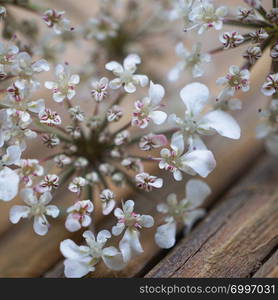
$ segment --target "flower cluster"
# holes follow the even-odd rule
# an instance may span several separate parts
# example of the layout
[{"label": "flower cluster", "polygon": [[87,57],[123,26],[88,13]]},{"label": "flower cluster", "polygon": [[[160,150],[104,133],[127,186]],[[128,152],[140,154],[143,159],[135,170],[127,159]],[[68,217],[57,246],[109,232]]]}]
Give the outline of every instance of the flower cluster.
[{"label": "flower cluster", "polygon": [[[269,12],[262,5],[261,1],[244,1],[247,6],[238,9],[237,15],[231,17],[226,6],[217,6],[209,0],[147,1],[151,7],[152,15],[142,22],[145,1],[101,1],[99,12],[83,24],[73,27],[63,11],[52,9],[38,11],[47,31],[45,36],[39,37],[36,27],[26,30],[10,19],[4,6],[0,10],[1,17],[5,18],[4,28],[10,21],[14,32],[7,42],[0,43],[0,152],[0,200],[14,202],[9,215],[10,221],[15,224],[23,218],[34,218],[33,229],[40,236],[46,235],[51,228],[51,218],[61,218],[68,232],[81,232],[87,244],[78,245],[69,238],[61,242],[60,249],[65,258],[65,277],[82,277],[94,271],[98,263],[102,261],[110,270],[121,271],[134,257],[143,253],[141,231],[157,225],[154,240],[159,247],[168,249],[175,244],[177,232],[183,224],[187,234],[196,220],[204,216],[205,210],[200,207],[211,192],[210,188],[203,180],[189,179],[186,184],[186,198],[178,202],[176,194],[170,194],[166,200],[167,204],[159,204],[156,210],[167,215],[163,224],[158,224],[153,216],[134,212],[136,200],[121,201],[121,208],[117,207],[123,195],[118,191],[127,186],[147,193],[165,188],[164,175],[172,175],[171,180],[182,181],[185,175],[207,177],[217,165],[213,152],[207,146],[205,136],[217,135],[237,141],[241,135],[241,129],[232,113],[242,107],[241,101],[235,97],[239,91],[247,93],[250,88],[250,69],[261,57],[263,52],[269,47],[273,67],[261,87],[262,94],[274,97],[268,109],[259,111],[263,119],[257,130],[257,138],[266,138],[266,143],[271,152],[278,154],[278,85],[277,2]],[[205,84],[198,82],[182,82],[185,71],[198,80],[205,74],[204,66],[210,63],[218,52],[238,47],[249,44],[243,55],[245,62],[242,66],[230,65],[226,74],[216,80],[219,90],[214,96]],[[144,39],[150,41],[154,35],[168,32],[180,19],[183,23],[184,29],[180,25],[180,33],[174,36],[181,41],[176,46],[176,54],[180,59],[175,66],[164,74],[157,74],[148,60],[153,54],[162,52],[160,45],[144,45]],[[218,30],[220,46],[203,54],[200,41],[196,42],[189,52],[182,41],[189,31],[197,36],[208,34],[213,29]],[[65,51],[72,45],[79,47],[83,42],[90,50],[89,60],[78,67],[64,59]],[[107,218],[117,219],[112,228],[95,233],[96,212]],[[50,204],[56,200],[56,191],[66,185],[68,203],[66,207]],[[30,157],[28,149],[34,145],[31,139],[45,149],[36,157]],[[251,31],[243,34],[238,30],[221,32],[224,25],[248,27]],[[165,80],[182,84],[178,89],[174,86],[171,91]],[[180,107],[182,112],[171,113],[172,106]],[[31,39],[35,42],[29,47],[24,44]],[[36,95],[43,91],[45,100]],[[28,5],[23,8],[33,10]],[[126,13],[128,17],[120,19]]]}]

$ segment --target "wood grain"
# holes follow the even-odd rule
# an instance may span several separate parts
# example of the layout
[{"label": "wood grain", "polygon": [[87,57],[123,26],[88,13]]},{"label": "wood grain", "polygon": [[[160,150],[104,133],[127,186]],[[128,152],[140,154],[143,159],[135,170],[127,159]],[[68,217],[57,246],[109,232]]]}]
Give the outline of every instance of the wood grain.
[{"label": "wood grain", "polygon": [[262,262],[277,245],[278,241],[278,196],[277,185],[278,175],[276,171],[276,165],[277,161],[268,157],[260,161],[251,171],[243,182],[235,186],[222,200],[223,203],[212,210],[208,216],[188,238],[184,238],[174,249],[171,253],[149,272],[145,277],[250,277],[260,266]]}]

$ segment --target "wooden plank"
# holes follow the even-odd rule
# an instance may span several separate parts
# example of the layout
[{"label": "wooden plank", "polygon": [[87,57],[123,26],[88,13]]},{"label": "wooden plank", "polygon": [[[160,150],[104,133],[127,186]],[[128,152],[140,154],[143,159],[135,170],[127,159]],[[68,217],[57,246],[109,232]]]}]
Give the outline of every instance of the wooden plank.
[{"label": "wooden plank", "polygon": [[276,250],[272,256],[261,265],[261,266],[256,272],[253,276],[255,278],[278,278],[278,250]]},{"label": "wooden plank", "polygon": [[221,205],[217,206],[193,233],[189,238],[185,238],[172,250],[168,256],[164,259],[147,274],[146,277],[247,277],[257,270],[261,263],[278,243],[278,197],[277,184],[278,176],[274,159],[267,157],[262,160],[248,175],[244,181],[236,186],[225,196]]}]

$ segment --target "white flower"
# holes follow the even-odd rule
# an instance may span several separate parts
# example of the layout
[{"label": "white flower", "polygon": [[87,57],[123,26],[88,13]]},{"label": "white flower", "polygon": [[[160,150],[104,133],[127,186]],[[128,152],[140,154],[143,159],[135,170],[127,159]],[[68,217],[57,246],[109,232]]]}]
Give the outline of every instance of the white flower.
[{"label": "white flower", "polygon": [[198,31],[198,35],[203,33],[210,28],[214,28],[214,29],[218,30],[222,29],[224,16],[225,17],[226,16],[228,12],[227,7],[223,6],[219,7],[215,9],[213,5],[214,4],[212,4],[208,2],[202,2],[201,4],[193,8],[193,9],[189,15],[189,17],[190,21],[194,24],[189,28],[186,29],[189,30],[197,27]]},{"label": "white flower", "polygon": [[139,238],[140,234],[139,230],[143,227],[149,228],[153,226],[154,222],[153,217],[146,215],[141,215],[134,213],[134,201],[128,200],[122,204],[122,209],[118,208],[114,209],[114,215],[118,218],[118,222],[112,229],[112,233],[117,236],[121,234],[125,230],[123,237],[120,242],[119,245],[120,250],[123,256],[123,261],[127,262],[132,258],[133,254],[139,254],[143,252],[143,250]]},{"label": "white flower", "polygon": [[76,93],[75,90],[75,86],[79,83],[80,79],[79,75],[75,74],[71,74],[68,66],[64,66],[60,64],[56,65],[55,73],[57,81],[53,82],[51,81],[47,81],[45,82],[45,86],[47,89],[51,89],[53,92],[53,100],[56,102],[62,102],[66,97],[69,101],[70,100],[74,97]]},{"label": "white flower", "polygon": [[186,107],[185,118],[182,119],[173,114],[169,116],[169,122],[175,126],[176,126],[180,129],[174,135],[182,134],[187,144],[189,145],[190,149],[206,149],[205,145],[199,135],[211,135],[217,132],[222,136],[233,139],[240,139],[240,127],[234,118],[229,114],[219,109],[211,111],[205,114],[201,114],[205,107],[209,102],[209,89],[203,84],[196,82],[187,85],[181,90],[180,95]]},{"label": "white flower", "polygon": [[211,193],[211,189],[206,183],[199,180],[192,179],[187,182],[185,189],[186,198],[178,202],[176,194],[170,194],[167,198],[167,204],[157,204],[157,210],[162,213],[167,214],[167,216],[165,219],[166,223],[158,227],[155,236],[155,240],[159,247],[168,249],[175,245],[176,237],[177,223],[183,223],[186,228],[186,233],[188,233],[196,220],[204,216],[206,210],[198,208]]},{"label": "white flower", "polygon": [[116,203],[115,198],[114,192],[109,189],[103,189],[99,196],[101,201],[102,208],[102,212],[104,215],[108,215],[114,208]]},{"label": "white flower", "polygon": [[114,37],[117,35],[117,31],[119,27],[119,25],[110,17],[106,15],[100,15],[99,18],[93,18],[89,19],[88,23],[85,25],[83,30],[84,32],[84,36],[86,39],[90,39],[95,38],[100,41],[102,41],[110,37]]},{"label": "white flower", "polygon": [[10,211],[10,221],[15,224],[18,223],[21,218],[29,218],[34,217],[34,222],[33,227],[35,232],[39,235],[44,235],[48,232],[49,224],[46,218],[46,215],[50,216],[54,218],[58,217],[59,213],[59,209],[54,205],[47,205],[52,199],[50,192],[42,193],[38,200],[34,192],[31,188],[27,188],[20,191],[22,192],[20,194],[24,202],[30,206],[25,206],[17,205],[13,206]]},{"label": "white flower", "polygon": [[43,59],[41,59],[35,62],[32,62],[32,59],[30,55],[26,52],[22,52],[17,55],[15,63],[12,66],[12,70],[13,74],[19,76],[20,80],[26,81],[32,85],[30,86],[34,89],[38,88],[40,85],[39,81],[35,78],[35,75],[42,72],[47,71],[50,69],[49,65],[47,61]]},{"label": "white flower", "polygon": [[20,159],[22,151],[20,147],[16,145],[12,145],[12,146],[7,147],[6,152],[2,157],[0,160],[0,168],[1,170],[1,166],[6,166],[18,163]]},{"label": "white flower", "polygon": [[73,107],[68,110],[72,119],[76,121],[83,122],[85,118],[84,113],[81,109],[79,105]]},{"label": "white flower", "polygon": [[220,35],[219,39],[222,44],[223,44],[224,48],[225,49],[234,48],[241,44],[244,40],[244,38],[242,35],[235,31],[231,32],[224,32],[224,33]]},{"label": "white flower", "polygon": [[83,227],[87,227],[90,225],[92,220],[90,214],[94,211],[94,207],[93,203],[89,200],[84,200],[80,201],[77,201],[74,205],[70,206],[67,210],[68,215],[65,223],[65,227],[71,232],[73,232],[77,231]]},{"label": "white flower", "polygon": [[46,124],[50,126],[54,125],[55,126],[60,125],[62,123],[61,118],[57,112],[55,111],[50,110],[52,109],[45,108],[45,109],[40,111],[39,115],[40,123]]},{"label": "white flower", "polygon": [[96,102],[100,102],[107,97],[108,93],[108,86],[109,82],[108,78],[104,77],[103,77],[98,81],[93,81],[91,84],[93,88],[91,92],[92,97],[94,98]]},{"label": "white flower", "polygon": [[13,170],[7,167],[5,167],[0,170],[0,200],[6,201],[10,201],[11,200],[16,196],[18,192],[18,188],[20,179],[17,173]]},{"label": "white flower", "polygon": [[110,122],[116,122],[120,120],[123,115],[123,111],[121,107],[117,105],[113,105],[110,109],[107,110],[107,115],[106,113],[107,121]]},{"label": "white flower", "polygon": [[269,96],[271,96],[277,92],[278,92],[278,73],[274,73],[276,74],[269,74],[266,79],[266,80],[261,89],[261,91],[264,95]]},{"label": "white flower", "polygon": [[144,168],[141,160],[137,158],[129,157],[127,157],[121,161],[121,165],[125,167],[126,169],[131,170],[137,172],[142,172]]},{"label": "white flower", "polygon": [[62,16],[66,13],[63,11],[58,11],[54,9],[50,9],[46,11],[45,11],[42,18],[44,20],[48,27],[53,28],[53,29],[56,34],[60,34],[64,32],[64,31],[68,31],[73,29],[74,28],[70,27],[70,21]]},{"label": "white flower", "polygon": [[148,83],[148,77],[144,75],[140,75],[134,74],[137,68],[137,66],[136,65],[141,63],[141,61],[140,57],[136,54],[129,54],[125,59],[123,63],[123,66],[117,62],[115,61],[110,62],[105,65],[106,69],[113,72],[114,75],[118,77],[119,78],[113,79],[115,80],[110,81],[109,86],[111,89],[117,89],[121,87],[123,85],[126,92],[129,93],[134,93],[136,90],[136,85],[140,85],[139,84],[143,87],[147,85]]},{"label": "white flower", "polygon": [[171,81],[175,81],[179,79],[185,69],[189,70],[194,78],[199,77],[201,77],[204,73],[203,64],[211,61],[211,59],[210,55],[205,53],[201,53],[201,44],[199,43],[195,44],[192,49],[192,52],[190,52],[184,47],[183,43],[179,43],[176,47],[176,52],[177,56],[181,58],[182,60],[178,62],[174,68],[170,70],[169,74],[168,75],[168,79]]},{"label": "white flower", "polygon": [[143,172],[136,175],[135,179],[136,185],[137,187],[144,190],[148,192],[151,191],[152,191],[153,188],[161,188],[163,184],[163,180],[164,179],[153,176],[147,173]]},{"label": "white flower", "polygon": [[7,73],[6,72],[5,67],[11,65],[15,62],[17,54],[18,54],[19,50],[17,46],[13,45],[6,45],[2,43],[0,43],[0,62],[1,78],[6,77]]},{"label": "white flower", "polygon": [[183,136],[179,134],[180,135],[173,135],[171,140],[170,149],[163,148],[160,153],[161,158],[159,158],[159,168],[164,169],[173,173],[174,178],[178,181],[182,180],[182,172],[185,172],[191,175],[195,175],[197,174],[203,177],[205,177],[215,168],[216,164],[214,157],[211,151],[205,150],[195,150],[184,153],[184,141]]},{"label": "white flower", "polygon": [[43,167],[40,165],[38,160],[34,159],[22,159],[15,165],[19,166],[19,169],[17,169],[18,174],[25,184],[28,187],[32,185],[32,179],[33,177],[42,176],[44,171]]},{"label": "white flower", "polygon": [[68,188],[71,192],[76,193],[80,193],[83,186],[84,187],[87,183],[87,182],[85,178],[81,177],[75,177],[69,185]]},{"label": "white flower", "polygon": [[168,141],[165,135],[161,134],[157,134],[150,133],[150,134],[142,136],[139,143],[139,148],[144,151],[149,151],[153,149],[159,148],[163,146],[167,145]]},{"label": "white flower", "polygon": [[73,241],[69,239],[62,241],[60,245],[60,249],[62,253],[66,259],[64,263],[65,267],[65,276],[69,278],[78,278],[82,277],[95,270],[95,265],[102,260],[109,269],[116,270],[121,270],[125,265],[123,262],[120,252],[114,247],[104,247],[107,241],[111,236],[110,232],[106,230],[101,230],[97,235],[96,239],[94,235],[91,231],[85,231],[83,234],[87,244],[86,246],[80,246],[76,245]]},{"label": "white flower", "polygon": [[54,160],[54,161],[57,165],[59,167],[64,167],[62,166],[67,165],[71,163],[71,158],[63,154],[61,154],[56,156],[55,156],[53,160]]},{"label": "white flower", "polygon": [[255,64],[256,61],[262,56],[262,52],[260,47],[256,46],[252,46],[248,47],[244,55],[242,56],[247,59],[248,59],[248,60],[252,65]]},{"label": "white flower", "polygon": [[196,0],[173,0],[169,2],[171,2],[172,8],[170,11],[166,11],[166,15],[171,21],[176,20],[180,18],[183,19],[183,20],[185,24],[186,25],[190,24],[191,20],[190,22],[189,16],[194,6],[197,2]]},{"label": "white flower", "polygon": [[41,192],[45,192],[50,191],[53,189],[57,189],[59,185],[59,177],[57,175],[53,174],[49,174],[44,177],[44,178],[40,183],[39,187],[41,190]]},{"label": "white flower", "polygon": [[135,109],[136,109],[133,113],[132,121],[132,125],[141,128],[146,128],[151,120],[156,124],[161,125],[165,121],[167,117],[166,113],[157,109],[161,107],[160,103],[165,94],[165,90],[161,85],[150,82],[150,86],[148,96],[142,99],[135,102]]},{"label": "white flower", "polygon": [[120,132],[115,136],[114,141],[115,145],[119,146],[124,144],[127,143],[130,137],[130,134],[128,130],[124,130]]},{"label": "white flower", "polygon": [[228,96],[232,96],[234,95],[236,91],[243,90],[241,91],[245,92],[249,91],[249,84],[250,72],[246,69],[241,70],[238,66],[237,66],[232,65],[229,69],[229,73],[224,77],[219,78],[216,82],[219,85],[224,85],[224,89],[221,92],[219,97],[221,100],[222,96],[224,98]]},{"label": "white flower", "polygon": [[23,82],[25,81],[20,81],[16,80],[12,85],[8,87],[7,92],[7,97],[8,98],[4,99],[3,104],[18,111],[23,111],[21,112],[27,111],[32,112],[37,114],[38,113],[45,108],[44,99],[39,99],[34,101],[30,100],[31,92],[30,88]]}]

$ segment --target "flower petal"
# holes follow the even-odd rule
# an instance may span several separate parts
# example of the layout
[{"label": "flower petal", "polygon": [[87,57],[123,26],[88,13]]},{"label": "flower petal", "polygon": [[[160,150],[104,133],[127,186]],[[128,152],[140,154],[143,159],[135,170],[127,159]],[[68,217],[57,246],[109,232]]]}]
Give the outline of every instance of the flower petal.
[{"label": "flower petal", "polygon": [[9,201],[13,199],[17,194],[18,193],[19,177],[15,171],[7,167],[4,167],[0,172],[0,200],[7,201]]},{"label": "flower petal", "polygon": [[194,179],[192,179],[187,182],[186,187],[186,198],[189,202],[190,207],[188,208],[193,209],[200,206],[207,197],[211,194],[211,190],[209,186],[204,182],[200,180]]},{"label": "flower petal", "polygon": [[151,80],[150,84],[149,93],[149,97],[153,106],[157,106],[161,101],[165,94],[165,90],[163,86],[158,84],[154,84]]},{"label": "flower petal", "polygon": [[173,247],[176,241],[176,222],[169,222],[158,227],[156,232],[155,235],[155,241],[157,245],[161,248],[166,249]]},{"label": "flower petal", "polygon": [[9,220],[14,224],[18,223],[21,218],[26,218],[28,217],[30,212],[30,208],[26,206],[16,205],[11,208],[9,216]]},{"label": "flower petal", "polygon": [[217,110],[210,112],[203,117],[200,122],[198,128],[205,131],[215,131],[219,134],[225,137],[227,137],[233,139],[239,139],[241,134],[241,131],[239,126],[235,119],[229,114],[221,110]]},{"label": "flower petal", "polygon": [[94,267],[89,267],[87,263],[80,261],[70,259],[66,259],[64,262],[65,270],[64,272],[66,277],[69,278],[80,278],[86,275],[90,272],[94,270]]},{"label": "flower petal", "polygon": [[208,103],[209,97],[209,90],[206,85],[202,84],[198,82],[194,82],[185,86],[181,91],[180,96],[182,99],[187,108],[187,110],[192,116],[196,116],[197,115],[203,110],[204,106]]}]

